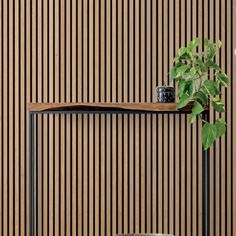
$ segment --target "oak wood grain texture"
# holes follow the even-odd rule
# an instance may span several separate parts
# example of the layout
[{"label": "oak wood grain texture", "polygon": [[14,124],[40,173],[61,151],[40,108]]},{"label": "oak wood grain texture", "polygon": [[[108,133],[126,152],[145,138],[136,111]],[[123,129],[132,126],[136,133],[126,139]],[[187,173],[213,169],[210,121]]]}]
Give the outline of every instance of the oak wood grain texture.
[{"label": "oak wood grain texture", "polygon": [[136,111],[165,112],[190,112],[192,107],[192,104],[190,104],[180,110],[176,109],[177,104],[175,103],[29,103],[28,106],[28,111],[32,112],[53,111],[74,111],[78,110],[82,111],[91,110],[95,110],[120,111]]}]

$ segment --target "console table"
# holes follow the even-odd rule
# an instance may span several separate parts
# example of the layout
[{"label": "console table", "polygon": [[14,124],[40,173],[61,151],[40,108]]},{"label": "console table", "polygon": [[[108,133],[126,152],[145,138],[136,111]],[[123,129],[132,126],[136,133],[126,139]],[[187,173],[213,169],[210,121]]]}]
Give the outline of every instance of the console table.
[{"label": "console table", "polygon": [[[30,221],[30,235],[33,236],[35,231],[34,226],[34,115],[38,114],[98,114],[96,113],[105,114],[109,113],[111,114],[115,113],[122,114],[146,114],[144,113],[153,114],[187,114],[191,112],[192,105],[190,104],[180,110],[176,109],[176,103],[28,103],[29,121],[29,148],[30,168],[30,172],[29,176],[30,180],[30,189],[29,193],[30,205],[29,209]],[[202,147],[202,155],[203,159],[202,164],[202,170],[203,174],[202,179],[202,183],[203,213],[203,236],[209,235],[209,214],[208,209],[209,197],[208,193],[209,179],[208,175],[209,169],[209,151],[205,151]],[[203,114],[204,118],[209,121],[209,109],[206,109]]]}]

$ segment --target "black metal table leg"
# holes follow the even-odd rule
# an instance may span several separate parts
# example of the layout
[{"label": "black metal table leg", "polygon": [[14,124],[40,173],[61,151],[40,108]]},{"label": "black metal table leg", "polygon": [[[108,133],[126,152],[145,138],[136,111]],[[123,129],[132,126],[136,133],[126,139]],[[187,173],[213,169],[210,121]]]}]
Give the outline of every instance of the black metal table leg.
[{"label": "black metal table leg", "polygon": [[29,191],[30,197],[29,195],[30,204],[29,208],[30,224],[30,236],[33,236],[34,234],[34,114],[30,112],[29,113],[29,160],[30,178],[30,182]]},{"label": "black metal table leg", "polygon": [[[30,225],[30,236],[34,236],[34,115],[37,114],[76,114],[80,113],[84,113],[79,111],[73,112],[75,111],[71,111],[63,112],[65,111],[55,110],[57,111],[49,112],[45,111],[41,112],[29,112],[29,168],[29,172],[30,170],[29,176],[30,180],[29,193],[29,197],[30,203],[29,207]],[[203,216],[202,235],[204,236],[208,236],[209,234],[209,213],[208,209],[209,201],[209,196],[208,192],[209,186],[209,149],[208,151],[204,151],[203,147],[202,149],[202,174],[203,172],[202,181],[202,197],[203,205],[202,212]],[[204,115],[206,120],[209,121],[209,111],[207,111]],[[86,112],[88,113],[108,113],[105,111],[99,111],[101,112],[94,111]],[[116,113],[125,113],[122,111],[123,112],[118,111],[111,112],[113,113],[111,114]],[[137,113],[139,114],[143,112],[134,112],[135,114]],[[124,112],[127,113],[132,113],[130,112]]]},{"label": "black metal table leg", "polygon": [[208,158],[207,151],[202,150],[204,151],[203,152],[202,157],[203,157],[202,164],[202,173],[203,171],[202,180],[202,195],[203,207],[202,211],[203,218],[202,216],[203,223],[203,236],[207,236],[208,234]]},{"label": "black metal table leg", "polygon": [[[209,148],[206,152],[202,146],[202,174],[203,172],[202,179],[202,196],[203,206],[202,211],[203,219],[202,217],[203,223],[203,236],[208,236],[209,234],[209,194],[208,195],[209,191]],[[209,121],[209,113],[208,111],[205,115],[205,120],[208,121]]]}]

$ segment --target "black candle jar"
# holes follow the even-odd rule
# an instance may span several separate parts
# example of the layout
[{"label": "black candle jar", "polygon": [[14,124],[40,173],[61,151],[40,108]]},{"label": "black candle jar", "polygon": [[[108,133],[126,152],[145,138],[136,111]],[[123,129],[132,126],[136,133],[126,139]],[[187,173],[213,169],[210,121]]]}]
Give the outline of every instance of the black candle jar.
[{"label": "black candle jar", "polygon": [[156,102],[165,103],[170,103],[175,102],[175,88],[170,86],[158,86],[156,89],[156,93],[157,97]]}]

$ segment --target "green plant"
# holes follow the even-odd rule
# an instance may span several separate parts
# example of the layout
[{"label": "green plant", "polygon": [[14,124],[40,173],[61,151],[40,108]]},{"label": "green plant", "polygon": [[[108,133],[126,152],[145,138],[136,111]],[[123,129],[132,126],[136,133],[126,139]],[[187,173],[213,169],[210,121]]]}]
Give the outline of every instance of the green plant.
[{"label": "green plant", "polygon": [[[214,110],[220,113],[225,111],[224,105],[220,97],[221,93],[221,86],[225,87],[229,87],[229,78],[221,69],[219,65],[214,62],[214,58],[221,47],[221,41],[214,43],[207,39],[204,40],[204,44],[206,50],[200,53],[196,52],[196,48],[200,45],[201,41],[197,38],[192,40],[187,47],[183,47],[179,49],[175,58],[174,57],[173,66],[171,72],[171,78],[177,81],[178,89],[178,96],[179,100],[177,108],[180,109],[184,107],[191,102],[193,102],[192,111],[189,118],[189,123],[194,123],[198,115],[203,122],[202,135],[202,141],[205,151],[214,143],[216,139],[223,135],[226,131],[226,123],[222,118],[217,119],[214,123],[210,123],[204,120],[201,113],[211,104]],[[212,74],[216,78],[213,80],[209,79]]]}]

